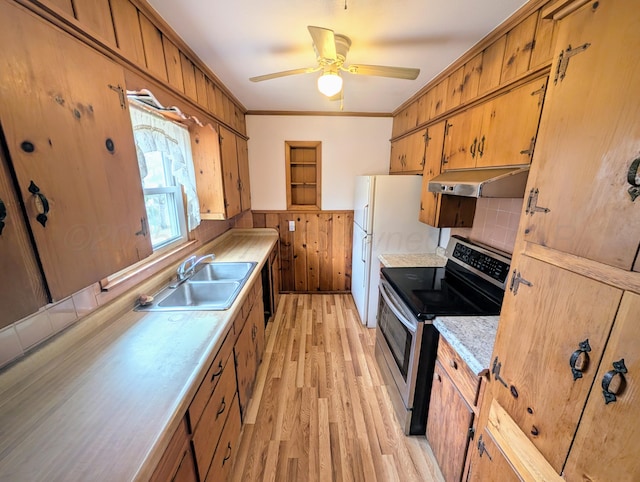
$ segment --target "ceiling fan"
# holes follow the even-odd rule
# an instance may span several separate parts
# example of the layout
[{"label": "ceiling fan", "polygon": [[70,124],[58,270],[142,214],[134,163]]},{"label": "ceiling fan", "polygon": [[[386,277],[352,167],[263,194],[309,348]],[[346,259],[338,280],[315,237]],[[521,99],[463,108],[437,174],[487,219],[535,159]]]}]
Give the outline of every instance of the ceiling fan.
[{"label": "ceiling fan", "polygon": [[410,80],[415,80],[421,70],[413,68],[396,67],[372,65],[352,64],[348,66],[344,65],[352,41],[345,35],[335,34],[333,30],[315,26],[307,26],[312,38],[318,65],[314,67],[295,69],[258,76],[250,78],[251,82],[258,82],[286,76],[323,71],[318,80],[318,90],[328,97],[335,98],[342,90],[342,79],[340,71],[358,75],[379,76]]}]

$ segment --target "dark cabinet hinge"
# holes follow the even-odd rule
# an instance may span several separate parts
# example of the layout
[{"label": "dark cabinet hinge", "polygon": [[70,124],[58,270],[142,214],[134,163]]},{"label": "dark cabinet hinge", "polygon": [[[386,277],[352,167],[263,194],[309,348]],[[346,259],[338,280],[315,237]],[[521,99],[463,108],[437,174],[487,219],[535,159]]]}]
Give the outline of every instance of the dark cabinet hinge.
[{"label": "dark cabinet hinge", "polygon": [[112,90],[118,94],[121,108],[126,111],[126,94],[122,86],[118,84],[119,85],[115,86],[109,83],[108,87]]},{"label": "dark cabinet hinge", "polygon": [[578,47],[574,48],[570,45],[564,50],[559,54],[556,70],[554,78],[554,84],[557,84],[558,81],[562,81],[566,75],[566,71],[568,67],[569,61],[571,57],[585,51],[591,44],[590,43],[586,43]]},{"label": "dark cabinet hinge", "polygon": [[520,276],[520,271],[514,270],[512,276],[511,282],[509,288],[510,291],[515,295],[517,294],[520,284],[530,287],[534,285],[532,283]]},{"label": "dark cabinet hinge", "polygon": [[543,85],[538,89],[532,92],[531,91],[531,96],[535,96],[537,95],[539,97],[538,102],[538,106],[539,108],[542,104],[546,93],[547,86],[547,82],[545,78]]},{"label": "dark cabinet hinge", "polygon": [[538,188],[532,188],[530,191],[527,202],[527,207],[524,213],[532,215],[537,212],[546,213],[550,212],[550,209],[548,208],[538,206],[537,203],[539,192]]},{"label": "dark cabinet hinge", "polygon": [[485,454],[486,454],[488,458],[492,461],[492,458],[489,452],[487,451],[482,435],[481,435],[478,440],[478,444],[477,445],[479,453],[480,458],[481,457]]},{"label": "dark cabinet hinge", "polygon": [[535,137],[531,137],[529,148],[525,150],[521,150],[520,153],[522,155],[527,155],[529,159],[529,162],[531,162],[534,150],[535,144]]}]

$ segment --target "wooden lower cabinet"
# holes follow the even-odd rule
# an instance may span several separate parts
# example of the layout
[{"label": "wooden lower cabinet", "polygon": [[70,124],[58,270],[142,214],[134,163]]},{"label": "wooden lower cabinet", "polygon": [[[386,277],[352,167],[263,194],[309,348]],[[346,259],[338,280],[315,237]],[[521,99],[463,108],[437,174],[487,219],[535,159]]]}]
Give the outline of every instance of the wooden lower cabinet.
[{"label": "wooden lower cabinet", "polygon": [[426,435],[445,480],[449,482],[457,482],[461,480],[464,472],[469,444],[473,437],[477,415],[477,405],[482,389],[481,376],[475,374],[447,341],[441,336],[439,341],[427,421]]},{"label": "wooden lower cabinet", "polygon": [[439,361],[436,361],[428,415],[426,436],[446,482],[461,481],[469,439],[470,430],[474,416],[474,412],[467,404],[449,376],[445,371]]},{"label": "wooden lower cabinet", "polygon": [[[640,459],[638,455],[638,441],[640,437],[640,418],[638,414],[638,404],[640,400],[640,351],[637,344],[640,339],[640,327],[638,323],[638,313],[640,313],[640,295],[626,292],[623,297],[618,314],[583,414],[564,471],[565,480],[601,480],[634,481],[640,480]],[[609,393],[605,396],[604,387],[607,383]]]},{"label": "wooden lower cabinet", "polygon": [[489,432],[485,429],[479,436],[475,436],[477,440],[472,446],[470,450],[470,456],[471,460],[466,481],[481,482],[518,482],[521,480]]},{"label": "wooden lower cabinet", "polygon": [[198,473],[200,480],[204,480],[208,472],[228,415],[236,402],[236,374],[234,364],[230,358],[225,365],[219,381],[202,413],[198,425],[193,430],[192,440]]},{"label": "wooden lower cabinet", "polygon": [[263,308],[261,296],[256,299],[242,328],[235,345],[234,349],[236,364],[239,400],[240,408],[243,419],[245,415],[248,403],[252,395],[258,367],[262,359],[265,345],[265,338]]},{"label": "wooden lower cabinet", "polygon": [[187,422],[183,417],[159,463],[151,477],[149,482],[162,482],[166,481],[185,482],[198,482],[188,431]]},{"label": "wooden lower cabinet", "polygon": [[241,428],[241,420],[237,396],[233,401],[228,418],[221,436],[208,473],[206,478],[206,482],[220,482],[228,480],[234,463],[238,447]]}]

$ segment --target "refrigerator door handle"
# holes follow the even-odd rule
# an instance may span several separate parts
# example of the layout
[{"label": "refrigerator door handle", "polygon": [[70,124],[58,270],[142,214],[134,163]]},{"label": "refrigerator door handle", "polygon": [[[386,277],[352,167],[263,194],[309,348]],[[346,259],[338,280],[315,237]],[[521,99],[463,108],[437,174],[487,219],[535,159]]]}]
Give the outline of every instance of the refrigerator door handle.
[{"label": "refrigerator door handle", "polygon": [[363,212],[363,226],[362,226],[365,233],[369,234],[369,228],[368,223],[369,225],[369,218],[368,220],[369,214],[369,205],[368,203],[364,205]]},{"label": "refrigerator door handle", "polygon": [[367,238],[371,235],[365,234],[362,239],[362,243],[361,260],[363,263],[366,263],[366,255],[365,257],[366,250],[365,252],[366,246],[366,244]]}]

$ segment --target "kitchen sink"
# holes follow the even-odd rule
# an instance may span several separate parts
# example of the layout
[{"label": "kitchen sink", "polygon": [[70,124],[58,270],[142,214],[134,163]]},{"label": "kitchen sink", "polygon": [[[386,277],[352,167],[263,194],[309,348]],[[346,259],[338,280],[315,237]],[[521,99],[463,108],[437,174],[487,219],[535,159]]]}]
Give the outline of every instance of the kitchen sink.
[{"label": "kitchen sink", "polygon": [[138,305],[135,310],[140,311],[221,311],[230,308],[246,282],[257,263],[253,262],[215,262],[201,265],[195,273],[185,281],[166,287],[155,295],[153,303],[146,305]]},{"label": "kitchen sink", "polygon": [[190,279],[192,281],[205,281],[228,280],[243,280],[249,275],[257,263],[253,262],[214,262],[206,264],[202,264]]}]

